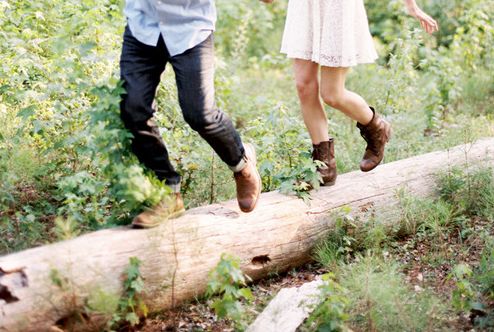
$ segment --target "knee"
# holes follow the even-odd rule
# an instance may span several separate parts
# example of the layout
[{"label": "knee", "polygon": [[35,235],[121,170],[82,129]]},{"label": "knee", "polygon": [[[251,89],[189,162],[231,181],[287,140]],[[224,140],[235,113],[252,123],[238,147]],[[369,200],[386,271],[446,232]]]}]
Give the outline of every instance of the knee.
[{"label": "knee", "polygon": [[128,129],[132,129],[136,124],[145,122],[153,116],[154,110],[153,101],[149,102],[145,100],[142,94],[138,93],[128,92],[127,94],[122,96],[120,107],[121,118]]},{"label": "knee", "polygon": [[133,115],[137,113],[141,113],[144,108],[145,110],[145,104],[143,98],[138,94],[127,93],[127,94],[122,96],[121,105],[121,110],[122,116],[128,116]]},{"label": "knee", "polygon": [[188,114],[184,114],[184,119],[189,126],[194,130],[199,132],[203,130],[207,125],[207,123],[204,117],[195,115]]},{"label": "knee", "polygon": [[329,105],[331,107],[339,109],[341,106],[343,102],[343,93],[342,93],[338,91],[326,91],[328,92],[323,92],[321,95],[323,100],[325,104]]},{"label": "knee", "polygon": [[184,112],[184,119],[189,125],[192,129],[198,132],[202,132],[206,130],[210,129],[220,124],[222,120],[222,114],[219,110],[213,109],[211,110],[198,110],[190,112]]},{"label": "knee", "polygon": [[297,79],[296,84],[297,91],[300,99],[303,101],[311,99],[315,97],[318,98],[319,92],[319,85],[317,79],[311,78],[303,78],[301,79]]}]

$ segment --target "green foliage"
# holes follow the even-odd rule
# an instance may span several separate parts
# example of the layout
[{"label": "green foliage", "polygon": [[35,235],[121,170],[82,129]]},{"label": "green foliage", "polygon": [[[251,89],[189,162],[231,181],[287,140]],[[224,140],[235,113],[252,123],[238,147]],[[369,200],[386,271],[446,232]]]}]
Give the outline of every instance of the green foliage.
[{"label": "green foliage", "polygon": [[[130,134],[123,128],[118,114],[120,97],[123,92],[118,83],[118,62],[123,28],[122,1],[30,1],[0,1],[0,50],[2,57],[0,68],[0,235],[0,252],[6,253],[103,227],[127,223],[144,206],[153,205],[167,195],[168,190],[137,162],[129,148]],[[426,37],[415,20],[404,15],[402,0],[366,2],[369,18],[381,58],[377,65],[355,67],[348,79],[348,87],[362,95],[393,122],[395,134],[387,149],[386,162],[454,145],[483,136],[493,135],[492,100],[494,80],[490,74],[493,69],[493,29],[489,19],[494,13],[491,2],[478,0],[458,1],[433,0],[422,5],[440,20],[441,31],[433,37]],[[286,1],[276,1],[271,7],[249,0],[236,1],[217,1],[219,15],[218,28],[215,36],[217,52],[216,101],[233,119],[244,140],[255,143],[264,191],[281,190],[310,200],[308,190],[319,185],[318,176],[307,152],[312,144],[302,119],[289,60],[278,52],[286,11]],[[230,171],[213,154],[209,146],[184,123],[178,103],[174,78],[168,67],[157,93],[157,122],[169,149],[172,162],[183,176],[182,186],[187,208],[233,198],[235,190]],[[351,122],[339,113],[328,110],[331,135],[335,137],[338,169],[340,173],[356,169],[365,145]],[[366,241],[383,242],[384,222],[376,217]]]},{"label": "green foliage", "polygon": [[320,186],[322,179],[320,175],[317,171],[317,167],[325,167],[324,163],[318,161],[314,162],[309,153],[302,152],[297,165],[292,168],[287,170],[287,173],[283,173],[275,177],[280,183],[280,193],[293,194],[307,202],[310,200],[310,196],[309,191],[313,189],[317,190]]},{"label": "green foliage", "polygon": [[282,32],[286,10],[286,3],[283,1],[275,1],[272,5],[268,6],[247,1],[233,2],[226,0],[219,0],[217,3],[219,9],[220,17],[216,39],[220,50],[224,55],[229,57],[239,65],[243,62],[247,64],[247,59],[251,57],[261,57],[271,53],[278,53],[278,47]]},{"label": "green foliage", "polygon": [[485,246],[482,253],[479,266],[475,276],[475,281],[477,282],[480,293],[484,295],[485,299],[483,302],[477,302],[475,307],[482,315],[476,318],[476,324],[480,329],[494,328],[494,311],[492,307],[489,310],[487,305],[481,303],[488,303],[494,300],[494,268],[493,270],[494,262],[494,238],[491,236],[487,236],[485,242]]},{"label": "green foliage", "polygon": [[61,289],[66,289],[67,283],[67,282],[66,278],[62,277],[60,273],[57,269],[51,269],[49,275],[51,283]]},{"label": "green foliage", "polygon": [[454,281],[455,287],[452,292],[452,303],[455,309],[461,312],[476,313],[473,317],[476,326],[482,329],[486,329],[494,327],[494,311],[489,303],[494,297],[494,273],[492,268],[494,261],[494,239],[489,235],[485,235],[485,245],[480,258],[480,262],[478,267],[472,267],[465,263],[456,264],[449,275],[448,278]]},{"label": "green foliage", "polygon": [[390,331],[402,330],[413,331],[423,331],[428,330],[432,327],[441,327],[441,320],[444,310],[440,300],[426,292],[418,293],[413,291],[408,288],[396,264],[384,261],[374,256],[359,257],[356,262],[343,267],[340,277],[341,285],[346,288],[351,296],[351,301],[348,306],[350,309],[351,323],[363,330]]},{"label": "green foliage", "polygon": [[[318,262],[335,272],[341,286],[348,290],[350,302],[345,313],[350,315],[348,326],[364,330],[392,331],[396,328],[416,331],[429,330],[433,327],[441,329],[447,326],[447,303],[459,311],[471,314],[476,327],[488,329],[492,325],[494,314],[489,304],[493,297],[493,276],[492,269],[494,257],[491,222],[489,218],[492,205],[484,204],[489,201],[493,187],[491,167],[468,170],[453,169],[438,176],[438,197],[421,199],[412,197],[402,190],[397,193],[400,203],[398,215],[395,207],[378,211],[372,209],[355,219],[348,207],[331,216],[336,225],[328,234],[327,238],[316,246],[314,257]],[[402,267],[392,260],[390,252],[403,245],[402,238],[408,238],[412,241],[422,241],[428,245],[427,256],[439,258],[448,251],[452,243],[475,243],[483,248],[479,263],[474,266],[459,262],[454,266],[448,278],[454,281],[455,287],[452,291],[450,302],[441,303],[430,290],[419,287],[413,291],[409,289],[399,271]],[[484,226],[472,225],[472,218],[479,221]],[[442,264],[451,264],[451,261],[442,259]]]},{"label": "green foliage", "polygon": [[439,192],[442,198],[454,205],[459,211],[472,217],[477,217],[484,218],[490,221],[494,221],[494,175],[493,168],[483,168],[471,171],[465,171],[458,168],[454,168],[450,171],[440,176],[439,181]]},{"label": "green foliage", "polygon": [[334,215],[335,223],[334,229],[328,232],[328,236],[316,246],[314,253],[315,259],[324,266],[333,267],[337,265],[344,258],[348,259],[354,252],[356,239],[352,235],[350,230],[356,227],[354,220],[350,213],[351,209],[349,206],[344,207]]},{"label": "green foliage", "polygon": [[65,218],[59,217],[55,219],[55,228],[54,230],[59,240],[67,240],[77,236],[79,234],[78,223],[72,218]]},{"label": "green foliage", "polygon": [[473,273],[469,265],[465,264],[457,264],[453,269],[453,271],[448,278],[452,278],[455,282],[456,287],[453,291],[452,296],[452,302],[454,306],[457,310],[464,311],[470,311],[474,307],[475,303],[473,302],[475,295],[474,287],[470,281]]},{"label": "green foliage", "polygon": [[480,283],[483,293],[487,294],[490,299],[494,301],[494,238],[491,236],[487,236],[485,241],[485,245],[483,249],[480,261],[478,274],[477,275],[478,282]]},{"label": "green foliage", "polygon": [[314,311],[307,320],[304,326],[312,327],[311,331],[327,332],[348,331],[350,330],[345,326],[345,322],[349,319],[348,310],[348,306],[350,302],[349,297],[349,292],[335,281],[335,275],[332,273],[324,274],[322,278],[324,282],[320,287],[320,293],[319,295],[323,301],[321,305],[317,306]]},{"label": "green foliage", "polygon": [[245,311],[242,301],[253,301],[253,296],[250,289],[246,287],[246,283],[249,278],[243,274],[240,268],[240,263],[239,259],[223,254],[217,266],[210,272],[207,289],[207,296],[219,296],[212,302],[212,307],[219,318],[227,318],[233,321],[238,328],[244,327],[243,315]]},{"label": "green foliage", "polygon": [[133,327],[139,324],[142,317],[146,317],[148,313],[148,308],[140,296],[144,291],[144,282],[140,274],[139,268],[141,263],[139,259],[135,257],[131,257],[129,260],[129,265],[126,271],[126,278],[123,287],[123,294],[118,304],[117,312],[113,314],[113,317],[109,325],[113,327],[124,324]]}]

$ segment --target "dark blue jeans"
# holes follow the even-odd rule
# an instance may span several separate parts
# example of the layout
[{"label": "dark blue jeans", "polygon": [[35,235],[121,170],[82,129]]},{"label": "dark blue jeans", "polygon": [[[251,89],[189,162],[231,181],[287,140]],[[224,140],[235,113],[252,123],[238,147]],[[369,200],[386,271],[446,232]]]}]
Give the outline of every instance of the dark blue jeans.
[{"label": "dark blue jeans", "polygon": [[180,177],[170,162],[167,150],[157,126],[153,120],[155,94],[160,81],[160,77],[169,61],[175,72],[179,101],[185,121],[206,140],[224,162],[231,167],[236,166],[242,159],[244,150],[240,137],[228,116],[218,109],[215,104],[214,75],[214,47],[212,35],[200,44],[182,54],[171,57],[161,36],[157,47],[146,45],[138,41],[127,26],[124,35],[122,53],[120,62],[121,76],[127,93],[122,97],[121,108],[121,116],[125,126],[133,133],[132,149],[138,158],[145,166],[154,171],[160,180],[165,180],[168,185],[175,186],[180,183]]}]

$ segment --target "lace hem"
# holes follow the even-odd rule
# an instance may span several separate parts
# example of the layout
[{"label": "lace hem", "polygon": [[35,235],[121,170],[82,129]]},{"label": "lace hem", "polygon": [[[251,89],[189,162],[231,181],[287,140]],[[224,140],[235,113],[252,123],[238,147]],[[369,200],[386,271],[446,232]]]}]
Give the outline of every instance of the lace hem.
[{"label": "lace hem", "polygon": [[294,59],[298,59],[309,60],[317,63],[322,66],[331,67],[351,67],[355,66],[359,64],[365,64],[374,63],[377,58],[378,60],[378,55],[369,56],[365,56],[358,54],[351,56],[332,56],[320,54],[318,57],[314,52],[300,51],[289,51],[283,48],[282,47],[281,53],[286,54],[288,58]]}]

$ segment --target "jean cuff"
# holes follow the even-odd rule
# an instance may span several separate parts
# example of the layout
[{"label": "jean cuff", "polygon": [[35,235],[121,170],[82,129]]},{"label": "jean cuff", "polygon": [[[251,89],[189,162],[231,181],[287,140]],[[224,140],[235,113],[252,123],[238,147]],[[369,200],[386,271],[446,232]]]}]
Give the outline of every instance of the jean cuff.
[{"label": "jean cuff", "polygon": [[171,189],[173,193],[180,193],[180,183],[178,184],[167,184]]},{"label": "jean cuff", "polygon": [[242,171],[247,165],[247,159],[245,155],[244,155],[238,164],[234,166],[229,166],[230,169],[235,173]]}]

